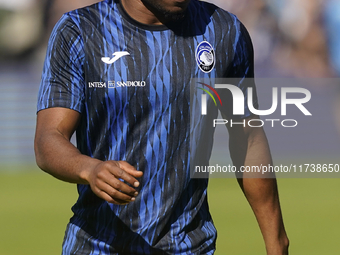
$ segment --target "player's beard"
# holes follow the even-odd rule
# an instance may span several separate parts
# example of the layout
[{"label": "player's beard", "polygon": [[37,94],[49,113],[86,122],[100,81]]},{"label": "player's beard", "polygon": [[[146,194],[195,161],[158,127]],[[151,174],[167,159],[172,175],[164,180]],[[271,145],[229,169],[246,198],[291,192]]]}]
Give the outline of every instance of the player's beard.
[{"label": "player's beard", "polygon": [[186,12],[187,6],[184,7],[177,11],[171,11],[165,8],[159,1],[160,0],[142,0],[143,4],[151,11],[152,11],[157,18],[165,23],[172,22],[176,22],[181,21],[184,17]]}]

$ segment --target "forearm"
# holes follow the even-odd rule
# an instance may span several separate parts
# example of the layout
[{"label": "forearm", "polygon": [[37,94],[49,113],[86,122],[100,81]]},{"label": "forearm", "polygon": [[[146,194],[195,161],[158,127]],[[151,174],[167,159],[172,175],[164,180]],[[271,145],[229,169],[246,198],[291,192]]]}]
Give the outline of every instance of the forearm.
[{"label": "forearm", "polygon": [[50,108],[39,112],[38,111],[35,141],[35,148],[36,160],[39,167],[46,172],[61,180],[73,183],[84,184],[89,184],[93,192],[100,198],[110,203],[121,205],[133,202],[138,193],[136,189],[140,184],[136,178],[140,178],[143,174],[125,161],[112,161],[114,160],[101,161],[82,154],[69,140],[77,127],[80,119],[80,114],[70,109],[62,108]]},{"label": "forearm", "polygon": [[[268,173],[265,175],[258,173],[245,172],[243,173],[238,173],[238,181],[250,205],[253,210],[260,227],[267,249],[267,254],[288,254],[288,239],[285,231],[281,211],[276,180],[274,173]],[[262,129],[258,129],[246,134],[233,136],[230,141],[230,149],[233,161],[239,170],[241,166],[256,166],[272,164],[272,161],[268,144],[266,137]]]},{"label": "forearm", "polygon": [[[276,179],[273,173],[269,173],[265,176],[259,176],[262,178],[248,178],[249,173],[245,173],[241,179],[243,190],[254,212],[258,222],[266,244],[268,254],[281,254],[280,249],[286,245],[288,245],[288,240],[285,231],[281,212],[279,199]],[[255,166],[272,164],[272,161],[267,140],[263,131],[261,134],[256,136],[260,141],[256,140],[250,140],[247,153],[245,160],[244,165]]]},{"label": "forearm", "polygon": [[245,178],[240,180],[245,195],[250,205],[254,212],[263,236],[266,246],[267,254],[289,254],[285,253],[288,246],[288,239],[284,228],[277,189],[276,180],[274,179],[253,179]]},{"label": "forearm", "polygon": [[68,182],[82,184],[88,184],[87,177],[90,171],[96,167],[101,161],[81,154],[77,148],[65,137],[57,131],[47,131],[39,132],[39,136],[36,136],[35,141],[35,151],[37,164],[41,169],[59,179]]}]

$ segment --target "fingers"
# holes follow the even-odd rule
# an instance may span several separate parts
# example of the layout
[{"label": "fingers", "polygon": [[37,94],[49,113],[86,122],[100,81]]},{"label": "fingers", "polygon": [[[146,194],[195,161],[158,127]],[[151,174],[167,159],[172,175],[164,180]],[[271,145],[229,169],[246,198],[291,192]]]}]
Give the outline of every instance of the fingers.
[{"label": "fingers", "polygon": [[136,179],[130,176],[121,169],[113,171],[114,172],[119,172],[118,174],[114,174],[111,172],[102,172],[100,175],[100,179],[104,182],[103,186],[105,186],[104,184],[108,185],[110,188],[110,190],[108,190],[108,194],[112,196],[115,195],[115,192],[111,190],[112,188],[115,190],[130,196],[132,197],[137,195],[138,193],[134,188],[120,180],[121,179],[125,180],[126,181],[130,181],[129,183],[139,183]]},{"label": "fingers", "polygon": [[143,173],[144,172],[138,171],[135,168],[125,161],[116,161],[116,163],[118,163],[119,168],[124,171],[119,172],[118,175],[120,175],[119,178],[123,179],[130,184],[135,187],[139,187],[139,183],[137,179],[135,178],[139,178],[142,177]]},{"label": "fingers", "polygon": [[[107,184],[104,184],[104,186],[102,190],[100,192],[102,196],[103,196],[105,200],[111,203],[120,204],[127,204],[135,200],[135,196],[133,195],[129,195],[125,194],[118,190],[114,188]],[[138,192],[137,193],[138,195]]]},{"label": "fingers", "polygon": [[91,188],[96,195],[105,200],[111,203],[123,205],[132,202],[139,193],[134,188],[139,186],[139,181],[135,177],[140,177],[144,174],[142,172],[138,171],[132,166],[126,162],[122,161],[108,161],[99,163],[92,173],[89,181]]}]

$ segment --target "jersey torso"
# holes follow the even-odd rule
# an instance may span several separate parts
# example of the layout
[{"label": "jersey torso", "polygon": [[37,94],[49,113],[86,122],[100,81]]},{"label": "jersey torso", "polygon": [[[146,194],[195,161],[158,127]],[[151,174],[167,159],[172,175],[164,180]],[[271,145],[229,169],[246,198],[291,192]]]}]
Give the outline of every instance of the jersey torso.
[{"label": "jersey torso", "polygon": [[[95,238],[111,245],[114,252],[125,252],[129,254],[159,254],[163,251],[172,254],[199,254],[213,252],[215,244],[216,234],[207,205],[207,179],[190,179],[189,167],[190,152],[189,148],[190,132],[189,110],[190,106],[190,82],[192,78],[224,77],[228,75],[239,77],[251,76],[251,64],[242,60],[250,58],[241,49],[248,43],[246,39],[240,40],[240,24],[235,17],[213,5],[193,0],[189,5],[185,20],[173,27],[143,25],[131,19],[125,12],[119,2],[109,0],[65,14],[59,22],[52,35],[43,77],[38,110],[56,106],[69,108],[81,112],[81,121],[77,130],[77,146],[81,153],[102,160],[124,160],[145,173],[140,181],[139,194],[134,202],[124,206],[110,204],[100,199],[93,193],[88,185],[78,185],[79,198],[73,209],[74,215],[71,221]],[[200,50],[208,52],[205,56]]]}]

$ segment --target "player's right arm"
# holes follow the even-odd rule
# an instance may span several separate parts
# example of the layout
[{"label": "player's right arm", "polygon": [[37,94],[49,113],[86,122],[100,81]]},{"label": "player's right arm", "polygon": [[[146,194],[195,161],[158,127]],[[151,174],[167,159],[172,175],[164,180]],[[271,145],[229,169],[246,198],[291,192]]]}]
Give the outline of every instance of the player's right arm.
[{"label": "player's right arm", "polygon": [[85,89],[85,75],[84,71],[85,49],[83,35],[75,20],[69,14],[65,14],[58,22],[51,35],[48,46],[46,56],[38,98],[38,109],[35,142],[35,151],[37,164],[43,170],[59,179],[73,183],[90,185],[93,192],[99,197],[111,203],[124,204],[133,201],[137,193],[135,189],[139,183],[136,178],[141,177],[142,173],[126,162],[120,161],[102,161],[82,154],[69,140],[78,126],[81,114],[84,108]]},{"label": "player's right arm", "polygon": [[[56,107],[42,110],[38,112],[35,139],[35,150],[36,160],[39,167],[46,172],[61,180],[73,183],[90,185],[93,192],[99,197],[111,203],[120,204],[125,204],[134,200],[136,195],[138,194],[134,187],[138,187],[139,183],[137,179],[142,176],[142,172],[137,170],[125,161],[101,161],[82,154],[79,151],[70,141],[70,139],[76,128],[79,122],[80,117],[80,113],[71,109]],[[119,179],[126,181],[129,185]]]}]

